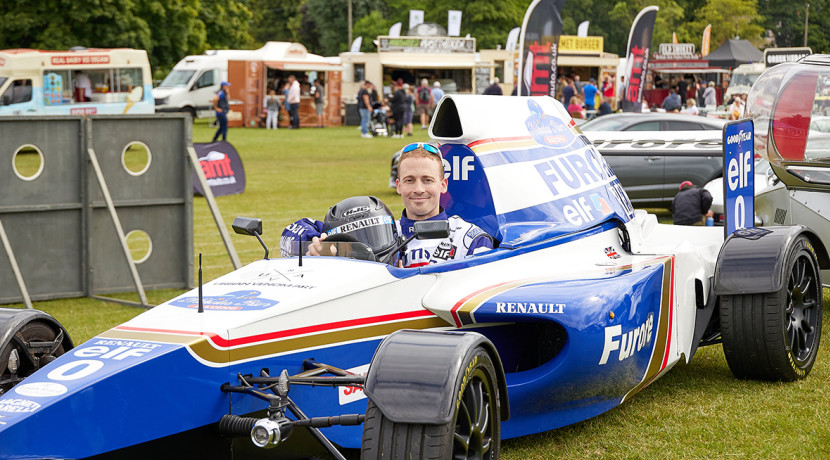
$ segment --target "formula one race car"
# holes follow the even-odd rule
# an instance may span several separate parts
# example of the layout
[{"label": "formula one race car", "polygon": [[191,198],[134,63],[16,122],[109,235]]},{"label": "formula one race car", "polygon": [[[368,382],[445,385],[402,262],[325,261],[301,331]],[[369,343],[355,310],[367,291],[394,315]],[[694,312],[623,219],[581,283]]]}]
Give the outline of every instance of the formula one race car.
[{"label": "formula one race car", "polygon": [[[635,212],[613,172],[593,146],[578,132],[563,106],[549,97],[447,96],[440,102],[429,133],[440,144],[450,188],[441,201],[447,211],[477,225],[498,241],[498,248],[465,259],[405,269],[378,262],[369,245],[342,242],[334,257],[287,257],[257,261],[179,296],[53,359],[55,333],[36,343],[15,340],[15,359],[3,361],[5,380],[18,378],[19,369],[43,356],[52,360],[0,397],[0,458],[124,458],[158,456],[188,458],[309,457],[311,445],[320,445],[338,459],[342,448],[360,448],[363,458],[498,458],[501,439],[545,431],[594,417],[622,403],[681,361],[690,361],[698,347],[722,342],[729,365],[736,377],[788,381],[806,377],[815,361],[821,329],[822,298],[819,267],[830,266],[824,245],[809,228],[799,226],[744,229],[724,239],[722,228],[668,226],[642,211]],[[260,238],[263,226],[258,219],[238,218],[234,230]],[[418,238],[446,236],[446,222],[414,227]],[[361,208],[349,213],[360,223]]]}]

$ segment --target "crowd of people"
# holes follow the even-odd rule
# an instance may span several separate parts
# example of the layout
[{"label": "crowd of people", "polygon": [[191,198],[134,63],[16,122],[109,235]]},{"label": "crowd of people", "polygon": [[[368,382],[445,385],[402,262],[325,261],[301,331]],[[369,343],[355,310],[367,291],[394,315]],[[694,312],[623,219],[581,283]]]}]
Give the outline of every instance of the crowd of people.
[{"label": "crowd of people", "polygon": [[421,79],[417,87],[405,82],[401,77],[393,81],[391,94],[381,99],[374,84],[370,80],[365,80],[357,95],[357,105],[360,118],[360,129],[362,138],[374,138],[377,132],[373,134],[370,125],[381,124],[384,133],[389,133],[394,138],[401,138],[413,135],[413,125],[416,115],[422,130],[427,130],[431,115],[438,103],[445,95],[440,82],[436,80],[430,85],[429,80],[425,78]]}]

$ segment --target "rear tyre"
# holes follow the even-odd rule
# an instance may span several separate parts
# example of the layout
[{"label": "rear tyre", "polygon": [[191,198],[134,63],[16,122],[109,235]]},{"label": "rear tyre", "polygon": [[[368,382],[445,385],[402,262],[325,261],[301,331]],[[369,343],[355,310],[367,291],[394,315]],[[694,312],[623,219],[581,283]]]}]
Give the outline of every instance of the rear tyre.
[{"label": "rear tyre", "polygon": [[725,357],[733,374],[739,378],[778,381],[792,381],[805,378],[813,367],[819,346],[822,322],[822,292],[820,276],[814,250],[806,237],[801,236],[794,242],[787,256],[786,282],[780,291],[771,293],[724,296],[720,301],[720,317]]},{"label": "rear tyre", "polygon": [[368,403],[363,435],[361,458],[366,459],[498,459],[500,449],[500,405],[495,368],[487,352],[480,347],[472,350],[465,359],[467,364],[456,378],[453,394],[458,395],[452,419],[448,423],[440,425],[396,423],[386,418],[370,398]]},{"label": "rear tyre", "polygon": [[[5,393],[18,383],[65,352],[63,344],[59,345],[52,353],[44,352],[45,347],[34,347],[39,342],[53,342],[57,336],[56,330],[41,321],[33,321],[26,324],[15,333],[11,340],[0,352],[0,394]],[[8,368],[9,360],[13,350],[16,350],[19,361],[18,369],[13,377]]]}]

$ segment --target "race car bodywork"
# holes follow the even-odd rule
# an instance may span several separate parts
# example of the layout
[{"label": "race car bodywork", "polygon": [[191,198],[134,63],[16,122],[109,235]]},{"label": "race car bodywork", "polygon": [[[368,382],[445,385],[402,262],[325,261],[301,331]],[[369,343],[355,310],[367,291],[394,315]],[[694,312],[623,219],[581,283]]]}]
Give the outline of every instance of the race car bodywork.
[{"label": "race car bodywork", "polygon": [[[580,134],[562,106],[550,98],[449,96],[441,100],[429,132],[440,143],[449,187],[441,202],[446,210],[478,225],[500,242],[498,248],[466,259],[408,269],[343,257],[299,257],[259,260],[169,301],[70,350],[0,397],[0,458],[138,457],[154,453],[225,458],[275,455],[290,458],[291,432],[304,427],[330,450],[362,447],[364,457],[391,455],[383,445],[394,444],[395,451],[419,452],[382,437],[393,431],[439,433],[438,456],[471,451],[486,458],[498,457],[498,440],[548,430],[581,421],[614,408],[682,360],[690,360],[698,346],[719,342],[714,275],[719,262],[724,266],[717,278],[723,297],[788,290],[792,285],[756,282],[749,291],[735,288],[740,269],[718,253],[726,246],[731,257],[747,257],[746,246],[776,244],[782,263],[766,265],[774,281],[791,278],[793,257],[809,278],[799,310],[812,325],[805,344],[807,355],[790,362],[805,377],[814,359],[820,333],[821,298],[816,263],[828,261],[820,241],[804,250],[804,240],[815,240],[809,228],[770,229],[768,234],[724,239],[722,229],[662,226],[653,215],[633,210],[621,185],[596,149]],[[730,359],[751,362],[753,354],[739,346]],[[258,235],[262,230],[249,219],[237,231]],[[73,420],[45,435],[43,428],[56,420]],[[759,378],[792,379],[772,372]],[[254,448],[252,442],[263,447],[277,446],[277,452]]]}]

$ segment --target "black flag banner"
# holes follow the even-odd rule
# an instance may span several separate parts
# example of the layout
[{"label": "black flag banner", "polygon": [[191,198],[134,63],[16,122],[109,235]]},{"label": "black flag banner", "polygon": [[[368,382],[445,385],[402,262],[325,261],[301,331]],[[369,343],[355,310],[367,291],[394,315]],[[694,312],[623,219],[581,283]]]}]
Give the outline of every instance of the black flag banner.
[{"label": "black flag banner", "polygon": [[558,44],[562,29],[561,11],[566,0],[533,0],[526,13],[523,22],[520,35],[519,78],[519,95],[528,96],[548,95],[554,98],[556,93]]},{"label": "black flag banner", "polygon": [[639,12],[633,23],[629,36],[626,59],[626,68],[624,90],[622,101],[622,112],[641,112],[645,78],[647,71],[651,43],[658,6],[648,6]]}]

